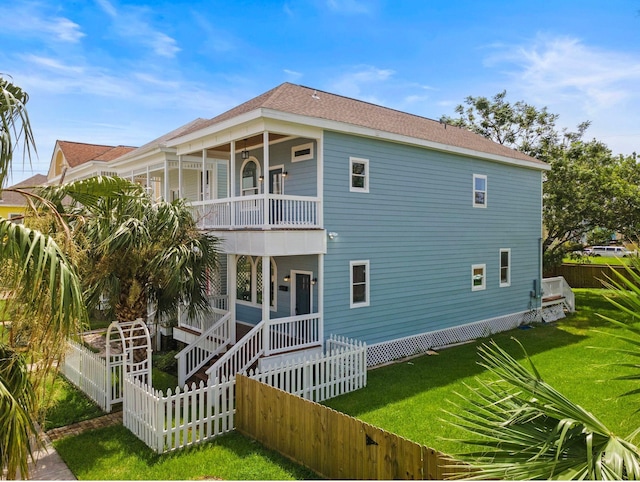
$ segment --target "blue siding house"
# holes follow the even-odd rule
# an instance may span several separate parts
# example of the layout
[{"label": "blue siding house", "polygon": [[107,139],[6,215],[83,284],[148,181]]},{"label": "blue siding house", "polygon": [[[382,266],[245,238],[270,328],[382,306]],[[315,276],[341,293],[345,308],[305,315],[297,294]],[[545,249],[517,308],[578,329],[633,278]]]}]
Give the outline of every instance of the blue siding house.
[{"label": "blue siding house", "polygon": [[514,327],[540,318],[541,294],[542,180],[547,164],[462,129],[414,115],[287,82],[212,119],[199,119],[110,162],[108,171],[144,184],[158,199],[188,198],[199,227],[222,239],[223,269],[212,278],[211,297],[216,316],[211,321],[180,319],[173,335],[186,344],[197,343],[220,319],[230,320],[231,336],[239,343],[255,343],[263,360],[281,360],[296,350],[317,351],[332,333],[368,343],[368,364],[374,365]]}]

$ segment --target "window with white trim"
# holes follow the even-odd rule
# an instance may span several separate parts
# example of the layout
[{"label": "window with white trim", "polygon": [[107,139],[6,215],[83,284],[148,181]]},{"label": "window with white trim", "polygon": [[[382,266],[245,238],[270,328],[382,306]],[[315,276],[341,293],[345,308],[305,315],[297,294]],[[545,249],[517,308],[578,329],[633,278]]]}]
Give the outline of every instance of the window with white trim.
[{"label": "window with white trim", "polygon": [[369,192],[369,160],[360,158],[350,157],[350,192]]},{"label": "window with white trim", "polygon": [[350,308],[355,308],[369,306],[370,287],[369,268],[369,260],[363,260],[359,261],[350,261]]},{"label": "window with white trim", "polygon": [[9,220],[15,224],[23,224],[24,222],[24,214],[22,213],[9,213]]},{"label": "window with white trim", "polygon": [[506,287],[510,286],[511,282],[511,249],[505,248],[500,250],[500,287]]},{"label": "window with white trim", "polygon": [[243,163],[241,170],[241,192],[243,196],[259,194],[258,180],[260,175],[258,164],[255,160],[250,158]]},{"label": "window with white trim", "polygon": [[313,159],[314,155],[314,146],[313,142],[304,144],[300,145],[291,147],[291,162],[295,162]]},{"label": "window with white trim", "polygon": [[487,175],[473,174],[473,207],[480,207],[484,208],[487,207]]},{"label": "window with white trim", "polygon": [[485,277],[486,269],[486,264],[476,264],[471,266],[471,287],[472,291],[485,290],[486,288],[486,275]]}]

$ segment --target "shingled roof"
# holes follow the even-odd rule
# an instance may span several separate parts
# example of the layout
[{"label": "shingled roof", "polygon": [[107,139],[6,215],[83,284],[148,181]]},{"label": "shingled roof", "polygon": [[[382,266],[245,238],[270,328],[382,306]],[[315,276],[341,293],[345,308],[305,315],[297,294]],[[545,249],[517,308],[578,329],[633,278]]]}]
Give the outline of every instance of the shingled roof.
[{"label": "shingled roof", "polygon": [[186,135],[258,109],[266,109],[331,121],[362,127],[450,146],[546,165],[546,164],[520,152],[492,141],[465,129],[444,124],[438,121],[392,109],[378,105],[290,83],[284,83],[271,90],[205,122],[201,122],[177,136]]},{"label": "shingled roof", "polygon": [[[41,174],[37,174],[16,184],[8,187],[8,189],[23,189],[29,191],[34,187],[44,185],[47,181],[47,177]],[[23,206],[27,204],[24,196],[18,193],[3,190],[1,194],[1,205],[14,206]]]},{"label": "shingled roof", "polygon": [[91,161],[111,161],[137,148],[126,146],[112,146],[91,144],[58,140],[57,143],[70,167],[76,167],[84,163]]}]

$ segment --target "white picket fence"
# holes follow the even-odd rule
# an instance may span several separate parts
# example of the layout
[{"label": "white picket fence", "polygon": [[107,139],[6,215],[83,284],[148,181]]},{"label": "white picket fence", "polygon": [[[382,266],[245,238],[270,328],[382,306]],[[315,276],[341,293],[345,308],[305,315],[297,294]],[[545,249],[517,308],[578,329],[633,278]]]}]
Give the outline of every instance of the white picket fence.
[{"label": "white picket fence", "polygon": [[[166,395],[136,380],[125,379],[123,424],[157,453],[163,453],[205,441],[234,429],[235,403],[235,377],[208,385],[202,383],[181,389],[169,390]],[[367,381],[366,344],[344,339],[333,338],[327,342],[328,349],[324,354],[288,361],[260,372],[250,372],[248,376],[285,391],[318,402],[365,387]]]},{"label": "white picket fence", "polygon": [[111,377],[107,377],[108,371],[106,359],[91,351],[84,346],[72,340],[68,340],[68,346],[64,361],[61,368],[63,375],[90,398],[98,404],[102,410],[110,412],[113,404],[122,401],[123,355],[112,355],[111,366]]}]

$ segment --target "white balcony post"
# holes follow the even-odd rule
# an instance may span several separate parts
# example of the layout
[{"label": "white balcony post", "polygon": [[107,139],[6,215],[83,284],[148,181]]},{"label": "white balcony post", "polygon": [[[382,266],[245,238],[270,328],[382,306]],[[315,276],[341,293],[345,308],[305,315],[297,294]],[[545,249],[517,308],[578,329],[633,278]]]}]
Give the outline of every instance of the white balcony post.
[{"label": "white balcony post", "polygon": [[202,152],[202,201],[206,200],[205,194],[206,190],[206,149],[203,149]]},{"label": "white balcony post", "polygon": [[234,343],[237,342],[236,335],[236,308],[237,286],[237,256],[233,254],[227,254],[227,282],[228,310],[230,313],[230,338]]},{"label": "white balcony post", "polygon": [[169,196],[169,170],[168,161],[169,160],[165,159],[164,164],[164,182],[163,197],[165,202],[166,202],[170,201]]},{"label": "white balcony post", "polygon": [[324,322],[323,318],[324,308],[324,255],[319,253],[317,261],[318,265],[317,270],[317,283],[316,283],[318,294],[317,292],[318,300],[317,298],[318,314],[318,336],[322,344],[324,341]]},{"label": "white balcony post", "polygon": [[268,343],[269,341],[269,319],[270,319],[271,277],[270,271],[271,265],[269,256],[262,256],[262,318],[265,322],[265,329],[263,329],[263,348],[268,356],[270,352],[271,348]]},{"label": "white balcony post", "polygon": [[265,230],[269,225],[269,211],[270,207],[269,196],[270,196],[269,189],[269,171],[270,167],[269,152],[269,132],[265,131],[263,134],[263,194],[264,198],[263,205],[263,221]]},{"label": "white balcony post", "polygon": [[[231,200],[235,198],[235,182],[236,166],[235,141],[232,140],[230,146],[229,173],[229,183],[228,196]],[[235,226],[235,202],[230,201],[230,225],[231,227]]]},{"label": "white balcony post", "polygon": [[183,176],[182,159],[182,155],[178,155],[178,196],[179,198],[183,198]]}]

